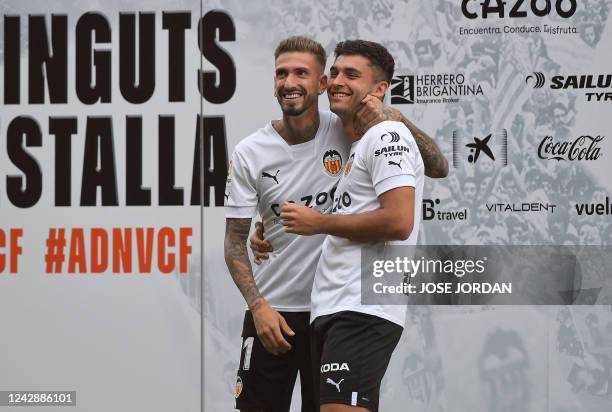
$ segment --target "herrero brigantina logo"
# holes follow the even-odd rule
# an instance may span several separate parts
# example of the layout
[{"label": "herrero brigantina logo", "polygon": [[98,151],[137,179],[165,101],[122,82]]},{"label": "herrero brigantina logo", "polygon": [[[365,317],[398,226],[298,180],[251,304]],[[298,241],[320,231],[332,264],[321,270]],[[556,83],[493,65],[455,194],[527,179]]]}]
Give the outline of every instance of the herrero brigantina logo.
[{"label": "herrero brigantina logo", "polygon": [[599,159],[602,155],[599,143],[604,140],[604,136],[599,136],[583,135],[572,141],[557,141],[551,136],[546,136],[541,142],[538,148],[538,157],[545,160],[568,161],[580,161],[582,160],[591,161]]},{"label": "herrero brigantina logo", "polygon": [[393,78],[391,86],[391,104],[417,104],[440,103],[459,103],[463,97],[483,95],[483,89],[479,82],[467,81],[464,75],[460,73],[458,74],[437,74],[415,75],[398,75]]}]

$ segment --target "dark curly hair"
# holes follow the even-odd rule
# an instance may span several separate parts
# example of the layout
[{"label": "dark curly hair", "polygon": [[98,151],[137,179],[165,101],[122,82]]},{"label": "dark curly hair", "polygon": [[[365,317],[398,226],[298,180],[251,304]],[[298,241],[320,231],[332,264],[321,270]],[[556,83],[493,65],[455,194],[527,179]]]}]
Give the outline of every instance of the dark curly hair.
[{"label": "dark curly hair", "polygon": [[382,79],[389,83],[390,83],[393,77],[395,63],[393,58],[387,49],[379,43],[357,39],[340,42],[336,45],[334,52],[336,58],[341,55],[360,55],[367,58],[372,65],[378,69],[382,74]]}]

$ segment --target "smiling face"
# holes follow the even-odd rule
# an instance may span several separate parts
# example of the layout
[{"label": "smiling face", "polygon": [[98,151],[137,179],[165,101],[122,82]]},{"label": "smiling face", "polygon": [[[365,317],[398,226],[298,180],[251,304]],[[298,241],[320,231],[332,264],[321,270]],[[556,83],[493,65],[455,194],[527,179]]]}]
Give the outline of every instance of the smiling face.
[{"label": "smiling face", "polygon": [[287,52],[279,55],[275,63],[275,72],[274,85],[275,95],[284,114],[290,116],[299,116],[311,108],[317,109],[318,95],[324,91],[326,83],[326,77],[323,72],[324,69],[313,54],[306,52]]},{"label": "smiling face", "polygon": [[380,80],[380,75],[367,58],[360,55],[348,55],[339,55],[330,69],[330,75],[327,84],[327,89],[330,106],[331,111],[342,117],[352,115],[360,108],[360,103],[369,93],[382,99],[388,87],[388,82]]}]

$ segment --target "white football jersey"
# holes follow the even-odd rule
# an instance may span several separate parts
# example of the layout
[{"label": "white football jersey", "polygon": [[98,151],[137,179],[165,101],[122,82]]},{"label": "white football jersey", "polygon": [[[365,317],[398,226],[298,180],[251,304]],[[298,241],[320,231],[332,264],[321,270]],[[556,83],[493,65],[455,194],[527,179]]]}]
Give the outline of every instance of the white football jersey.
[{"label": "white football jersey", "polygon": [[280,210],[284,202],[293,202],[311,207],[323,213],[330,213],[334,191],[347,159],[349,146],[339,118],[330,112],[320,112],[320,124],[315,138],[305,143],[290,146],[270,124],[239,142],[235,149],[230,163],[226,188],[225,212],[226,218],[254,218],[258,211],[263,221],[265,238],[272,243],[274,251],[270,254],[270,258],[259,266],[253,265],[255,281],[262,295],[278,311],[310,311],[310,298],[315,270],[320,256],[324,235],[312,236],[302,236],[286,233],[280,219]]},{"label": "white football jersey", "polygon": [[[406,241],[371,244],[384,255],[385,244],[416,244],[420,224],[424,175],[424,165],[415,140],[405,125],[399,122],[385,121],[373,127],[359,140],[351,146],[348,162],[336,190],[332,213],[345,215],[367,212],[380,208],[378,196],[394,188],[409,186],[415,188],[414,211],[414,223],[412,233]],[[327,236],[324,243],[313,286],[311,320],[317,317],[343,311],[354,311],[384,318],[403,327],[405,321],[406,307],[402,305],[361,305],[361,250],[364,244],[335,236]]]}]

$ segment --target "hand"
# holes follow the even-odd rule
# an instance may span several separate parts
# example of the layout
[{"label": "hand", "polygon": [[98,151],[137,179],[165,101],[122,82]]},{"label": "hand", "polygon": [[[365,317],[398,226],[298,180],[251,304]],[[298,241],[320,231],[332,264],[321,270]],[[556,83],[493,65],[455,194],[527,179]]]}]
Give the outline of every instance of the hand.
[{"label": "hand", "polygon": [[355,126],[358,133],[362,135],[370,128],[383,121],[402,121],[402,113],[398,110],[390,106],[383,105],[382,101],[373,95],[368,95],[361,101],[362,107],[356,112],[355,119]]},{"label": "hand", "polygon": [[355,130],[360,136],[366,133],[370,128],[383,121],[387,120],[385,115],[382,109],[383,105],[381,100],[372,95],[368,95],[361,101],[361,105],[355,114],[355,119],[354,124]]},{"label": "hand", "polygon": [[284,203],[281,209],[281,213],[280,215],[282,224],[285,226],[287,233],[291,233],[309,236],[322,233],[321,226],[322,215],[317,211],[308,207],[291,203]]},{"label": "hand", "polygon": [[258,298],[250,309],[252,314],[257,334],[265,349],[275,355],[285,353],[291,349],[291,345],[283,338],[283,333],[289,336],[294,336],[295,334],[286,322],[283,316],[270,306],[268,302],[263,298]]},{"label": "hand", "polygon": [[255,222],[255,232],[251,235],[250,240],[250,246],[253,252],[255,259],[255,263],[259,265],[265,260],[269,259],[269,253],[273,251],[271,243],[264,239],[264,227],[262,222]]}]

